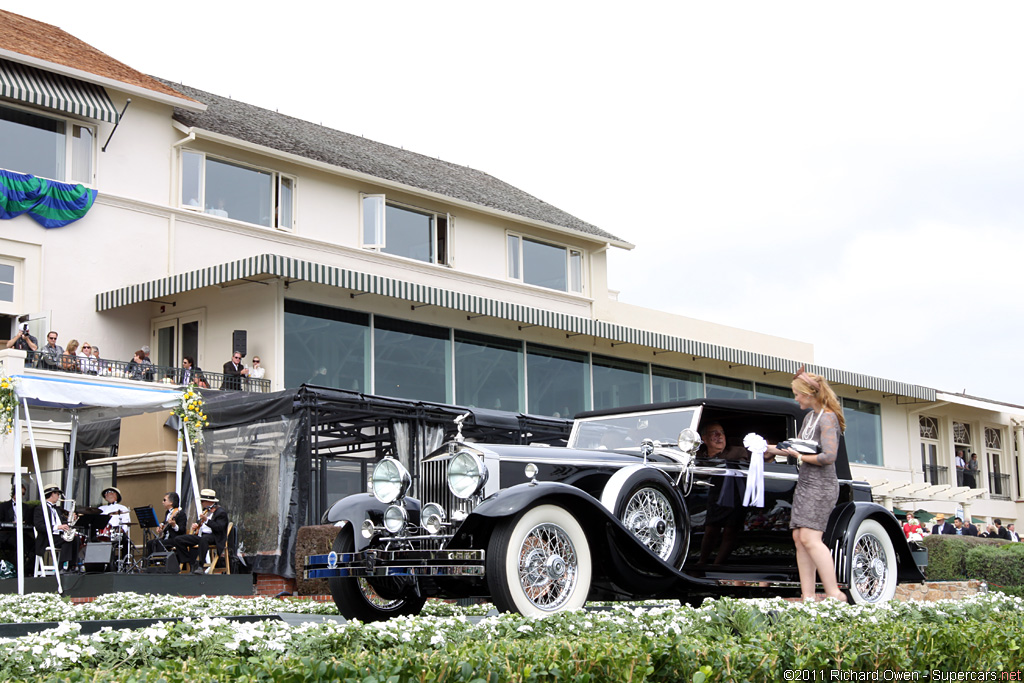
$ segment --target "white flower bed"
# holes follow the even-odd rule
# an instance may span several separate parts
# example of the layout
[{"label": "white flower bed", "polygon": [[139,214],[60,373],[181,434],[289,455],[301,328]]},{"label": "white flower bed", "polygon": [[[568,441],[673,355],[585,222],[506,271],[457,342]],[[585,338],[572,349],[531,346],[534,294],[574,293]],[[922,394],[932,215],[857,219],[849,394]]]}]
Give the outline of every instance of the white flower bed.
[{"label": "white flower bed", "polygon": [[[0,599],[0,616],[7,622],[64,620],[57,628],[20,638],[0,639],[0,675],[7,679],[84,667],[144,666],[157,659],[205,659],[228,656],[244,657],[272,651],[321,658],[346,647],[381,649],[400,643],[424,650],[444,648],[447,644],[473,640],[575,638],[582,634],[656,638],[660,634],[681,634],[728,614],[730,609],[778,617],[796,610],[828,624],[875,624],[896,620],[945,623],[954,628],[957,622],[999,611],[1024,611],[1024,599],[991,592],[960,601],[921,603],[889,603],[877,606],[853,606],[831,601],[806,603],[775,599],[707,601],[700,608],[670,607],[638,603],[618,605],[606,611],[575,611],[538,619],[509,614],[485,617],[473,624],[463,609],[445,603],[432,609],[454,613],[449,616],[402,617],[379,623],[310,623],[293,627],[276,620],[241,624],[211,615],[288,612],[334,613],[333,604],[272,599],[184,598],[114,594],[78,607],[51,595],[7,596]],[[92,635],[82,635],[76,620],[183,616],[181,622],[163,622],[147,628],[113,630],[108,627]]]}]

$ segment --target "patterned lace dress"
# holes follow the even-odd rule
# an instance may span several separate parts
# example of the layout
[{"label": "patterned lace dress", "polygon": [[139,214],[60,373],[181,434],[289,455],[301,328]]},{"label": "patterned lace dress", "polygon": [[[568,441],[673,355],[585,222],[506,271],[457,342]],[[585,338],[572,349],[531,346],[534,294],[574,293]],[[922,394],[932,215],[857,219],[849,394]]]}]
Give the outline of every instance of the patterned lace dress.
[{"label": "patterned lace dress", "polygon": [[806,415],[801,432],[801,438],[808,438],[818,441],[822,448],[822,453],[817,457],[832,460],[826,465],[815,465],[804,462],[800,465],[797,485],[795,490],[790,524],[790,528],[809,528],[821,531],[825,530],[829,516],[837,501],[839,489],[837,474],[834,462],[838,451],[839,422],[834,413],[826,412],[820,416],[812,411]]}]

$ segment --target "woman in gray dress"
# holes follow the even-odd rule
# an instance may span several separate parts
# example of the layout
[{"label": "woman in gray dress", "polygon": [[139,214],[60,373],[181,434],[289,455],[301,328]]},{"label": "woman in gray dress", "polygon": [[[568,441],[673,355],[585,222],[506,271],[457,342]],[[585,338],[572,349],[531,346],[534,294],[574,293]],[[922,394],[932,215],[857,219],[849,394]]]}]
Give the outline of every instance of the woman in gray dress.
[{"label": "woman in gray dress", "polygon": [[783,450],[769,446],[769,454],[796,457],[799,464],[799,474],[793,502],[790,525],[795,543],[802,598],[814,600],[816,588],[815,573],[819,577],[827,597],[846,602],[846,596],[839,590],[833,559],[822,538],[830,514],[836,504],[839,488],[835,464],[838,452],[840,434],[845,430],[845,422],[838,398],[823,377],[807,372],[802,366],[791,385],[796,400],[801,408],[812,410],[805,417],[799,438],[817,441],[821,447],[821,453],[814,455],[801,455],[792,448]]}]

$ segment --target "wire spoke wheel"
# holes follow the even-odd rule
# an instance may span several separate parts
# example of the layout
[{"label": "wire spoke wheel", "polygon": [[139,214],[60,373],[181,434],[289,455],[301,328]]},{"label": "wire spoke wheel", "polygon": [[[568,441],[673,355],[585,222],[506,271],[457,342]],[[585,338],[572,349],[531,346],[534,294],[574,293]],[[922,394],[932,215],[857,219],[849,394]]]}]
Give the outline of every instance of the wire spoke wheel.
[{"label": "wire spoke wheel", "polygon": [[656,488],[646,487],[636,491],[627,502],[622,515],[623,524],[652,551],[667,562],[672,556],[676,545],[676,518],[672,505],[664,493]]},{"label": "wire spoke wheel", "polygon": [[578,579],[578,561],[573,543],[564,530],[554,524],[540,524],[529,531],[524,539],[519,552],[519,577],[525,595],[534,605],[546,611],[557,610],[572,593]]},{"label": "wire spoke wheel", "polygon": [[878,603],[890,600],[895,593],[897,579],[895,553],[891,540],[880,524],[876,521],[868,519],[861,522],[856,533],[850,572],[850,594],[855,603]]}]

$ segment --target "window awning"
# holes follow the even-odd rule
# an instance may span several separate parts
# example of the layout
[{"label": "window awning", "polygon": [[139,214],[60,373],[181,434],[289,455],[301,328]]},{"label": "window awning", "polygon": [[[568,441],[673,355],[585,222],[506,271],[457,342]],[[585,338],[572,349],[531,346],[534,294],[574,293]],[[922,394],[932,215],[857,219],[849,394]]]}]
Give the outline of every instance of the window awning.
[{"label": "window awning", "polygon": [[0,96],[25,103],[43,107],[73,115],[114,123],[118,121],[118,113],[105,90],[97,85],[5,60],[0,60]]},{"label": "window awning", "polygon": [[[626,343],[768,370],[793,374],[803,364],[799,361],[770,356],[603,321],[508,302],[420,284],[272,254],[264,254],[96,294],[96,310],[100,312],[207,287],[218,286],[241,280],[277,277],[392,297],[416,304],[443,307],[479,316],[489,316],[531,326],[541,326],[570,333],[588,335],[618,343]],[[822,375],[831,382],[934,402],[936,391],[931,388],[808,364],[808,370]]]}]

